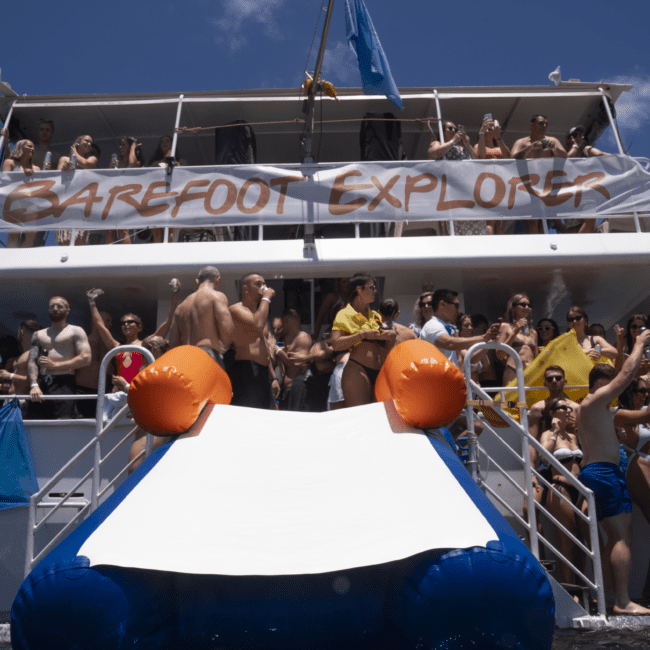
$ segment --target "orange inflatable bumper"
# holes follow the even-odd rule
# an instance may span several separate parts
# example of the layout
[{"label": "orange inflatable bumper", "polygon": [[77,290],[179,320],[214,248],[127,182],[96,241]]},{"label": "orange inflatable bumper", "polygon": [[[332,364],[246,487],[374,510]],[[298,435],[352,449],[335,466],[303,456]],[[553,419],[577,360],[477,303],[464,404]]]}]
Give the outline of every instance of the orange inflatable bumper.
[{"label": "orange inflatable bumper", "polygon": [[375,387],[375,396],[378,401],[394,400],[397,411],[408,424],[421,428],[440,427],[453,421],[459,416],[465,405],[467,394],[464,378],[459,368],[449,361],[440,350],[428,342],[420,340],[408,340],[394,347],[388,355],[378,376]]},{"label": "orange inflatable bumper", "polygon": [[196,420],[200,412],[207,403],[220,404],[229,404],[232,397],[232,388],[230,380],[225,371],[203,350],[194,346],[179,346],[169,351],[139,373],[132,381],[128,400],[137,424],[154,435],[165,436],[180,434],[187,430]]}]

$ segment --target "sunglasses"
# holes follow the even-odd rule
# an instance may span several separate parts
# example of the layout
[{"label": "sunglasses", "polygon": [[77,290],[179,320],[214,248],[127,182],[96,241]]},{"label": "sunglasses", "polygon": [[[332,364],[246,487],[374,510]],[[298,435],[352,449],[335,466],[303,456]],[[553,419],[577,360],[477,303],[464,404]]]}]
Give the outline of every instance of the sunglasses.
[{"label": "sunglasses", "polygon": [[127,320],[121,321],[121,325],[123,326],[128,325],[140,325],[141,323],[131,319],[132,320]]},{"label": "sunglasses", "polygon": [[553,329],[551,326],[538,326],[537,329],[539,331],[549,331]]},{"label": "sunglasses", "polygon": [[460,309],[460,305],[459,301],[448,301],[442,300],[448,304],[453,305],[456,309]]},{"label": "sunglasses", "polygon": [[432,303],[431,301],[429,302],[419,302],[419,304],[420,308],[431,307],[432,307]]},{"label": "sunglasses", "polygon": [[456,127],[447,125],[445,128],[450,131],[455,132],[459,131],[458,130]]},{"label": "sunglasses", "polygon": [[582,320],[584,318],[581,314],[580,316],[568,317],[567,318],[567,322],[569,322],[569,323]]},{"label": "sunglasses", "polygon": [[650,394],[650,391],[647,389],[637,389],[632,392],[634,393],[644,394],[646,395]]},{"label": "sunglasses", "polygon": [[630,330],[636,330],[641,328],[645,326],[641,325],[632,324],[631,326],[630,324]]},{"label": "sunglasses", "polygon": [[574,410],[570,407],[565,405],[561,406],[559,406],[551,410],[555,411],[562,410],[563,410],[567,412],[571,412]]},{"label": "sunglasses", "polygon": [[550,376],[546,376],[545,378],[545,381],[555,381],[559,382],[563,380],[564,378],[563,376],[559,375],[554,375]]},{"label": "sunglasses", "polygon": [[531,307],[531,303],[527,302],[520,302],[515,304],[514,306],[518,306],[522,307],[527,308]]}]

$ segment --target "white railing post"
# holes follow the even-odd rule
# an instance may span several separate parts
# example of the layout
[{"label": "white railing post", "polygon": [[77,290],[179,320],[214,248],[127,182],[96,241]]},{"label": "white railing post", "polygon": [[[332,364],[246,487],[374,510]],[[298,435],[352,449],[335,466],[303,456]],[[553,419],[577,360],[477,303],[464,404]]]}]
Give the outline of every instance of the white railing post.
[{"label": "white railing post", "polygon": [[[496,342],[477,343],[466,352],[464,363],[464,373],[469,396],[471,396],[471,372],[470,363],[474,352],[480,349],[493,349],[505,352],[515,361],[516,371],[518,400],[519,404],[526,404],[526,396],[524,381],[523,364],[519,356],[514,349],[505,344]],[[539,542],[537,528],[535,504],[533,492],[529,445],[526,436],[522,436],[522,455],[524,460],[523,465],[528,511],[528,520],[530,527],[530,534],[531,552],[539,560]],[[470,463],[474,461],[473,467],[478,475],[478,439],[474,433],[472,441],[468,434],[468,453]],[[520,407],[520,424],[523,430],[528,433],[527,407]],[[473,434],[473,408],[469,405],[468,416],[471,408],[471,425]],[[470,418],[468,417],[468,428],[470,425]]]},{"label": "white railing post", "polygon": [[608,97],[605,91],[601,86],[598,89],[602,96],[602,100],[615,138],[620,154],[627,154],[624,148],[615,122],[608,102]]},{"label": "white railing post", "polygon": [[98,507],[98,498],[100,482],[101,452],[101,435],[103,428],[103,416],[105,399],[106,377],[106,373],[108,365],[112,358],[121,352],[137,352],[143,355],[147,360],[149,364],[154,362],[153,354],[144,347],[136,345],[123,345],[108,351],[101,363],[99,375],[98,396],[97,400],[96,419],[94,461],[94,468],[92,478],[91,505],[90,511],[91,513]]}]

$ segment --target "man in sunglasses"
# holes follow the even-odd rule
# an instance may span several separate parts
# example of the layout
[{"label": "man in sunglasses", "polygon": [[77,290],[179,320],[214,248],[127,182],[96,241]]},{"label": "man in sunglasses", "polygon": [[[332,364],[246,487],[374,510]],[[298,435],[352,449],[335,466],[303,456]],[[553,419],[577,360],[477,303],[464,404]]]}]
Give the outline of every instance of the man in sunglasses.
[{"label": "man in sunglasses", "polygon": [[[589,391],[577,410],[576,425],[579,439],[584,455],[578,478],[594,492],[596,504],[596,517],[607,535],[607,543],[603,552],[604,563],[608,565],[613,579],[613,593],[608,594],[614,601],[613,614],[650,615],[650,610],[631,602],[628,591],[631,563],[630,545],[632,532],[632,509],[625,478],[619,467],[619,441],[617,437],[610,405],[625,389],[635,377],[640,366],[645,347],[650,346],[650,329],[638,335],[631,353],[618,373],[610,365],[596,364],[589,374]],[[610,593],[612,585],[606,585]]]},{"label": "man in sunglasses", "polygon": [[[542,419],[543,414],[548,404],[555,399],[562,399],[573,411],[569,411],[567,429],[575,430],[575,413],[579,405],[570,399],[564,391],[566,385],[565,372],[560,366],[553,365],[546,368],[544,375],[544,386],[549,392],[549,396],[533,404],[528,413],[529,434],[539,441],[544,430]],[[539,484],[535,475],[533,475],[533,482],[534,498],[539,503],[545,504],[546,486]],[[538,457],[536,450],[531,446],[529,448],[531,466],[536,469]],[[549,475],[544,477],[550,480],[550,468],[546,465],[537,467],[540,472],[548,471]],[[524,499],[524,512],[527,504]]]},{"label": "man in sunglasses", "polygon": [[454,324],[458,316],[460,308],[458,297],[458,292],[446,289],[439,289],[434,292],[430,300],[434,315],[424,324],[420,336],[420,340],[425,340],[436,346],[453,363],[458,366],[458,359],[457,352],[462,349],[468,349],[476,343],[486,342],[495,340],[499,331],[500,323],[494,324],[482,335],[465,338],[456,337],[457,329]]},{"label": "man in sunglasses", "polygon": [[[577,410],[578,404],[570,399],[564,391],[566,385],[565,372],[560,366],[554,365],[546,368],[544,372],[544,386],[549,392],[549,396],[544,399],[537,402],[530,408],[528,415],[529,434],[539,441],[542,431],[542,415],[548,404],[555,399],[562,399],[566,404],[572,408],[574,413]],[[569,423],[575,425],[575,419],[570,415]],[[534,452],[531,448],[531,457]]]},{"label": "man in sunglasses", "polygon": [[75,417],[75,400],[42,400],[42,395],[74,395],[76,387],[75,370],[89,365],[91,361],[91,351],[85,331],[81,327],[68,324],[67,319],[71,309],[68,302],[64,297],[56,296],[49,300],[48,312],[51,322],[51,326],[33,333],[27,367],[30,386],[30,403],[28,407],[28,418],[33,419],[70,419]]}]

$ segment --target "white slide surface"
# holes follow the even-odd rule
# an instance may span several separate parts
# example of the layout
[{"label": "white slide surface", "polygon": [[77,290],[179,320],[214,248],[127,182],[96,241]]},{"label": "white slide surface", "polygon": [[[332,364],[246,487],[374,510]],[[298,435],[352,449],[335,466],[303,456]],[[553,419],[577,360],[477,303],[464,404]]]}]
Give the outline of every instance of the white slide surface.
[{"label": "white slide surface", "polygon": [[317,414],[270,411],[220,405],[215,406],[199,436],[179,440],[84,543],[78,554],[89,557],[91,566],[108,565],[195,574],[224,575],[293,575],[322,573],[385,563],[434,549],[482,547],[498,536],[453,476],[421,430],[395,424],[383,403]]}]

